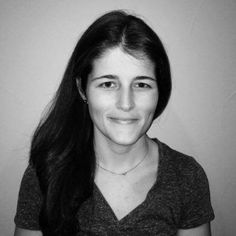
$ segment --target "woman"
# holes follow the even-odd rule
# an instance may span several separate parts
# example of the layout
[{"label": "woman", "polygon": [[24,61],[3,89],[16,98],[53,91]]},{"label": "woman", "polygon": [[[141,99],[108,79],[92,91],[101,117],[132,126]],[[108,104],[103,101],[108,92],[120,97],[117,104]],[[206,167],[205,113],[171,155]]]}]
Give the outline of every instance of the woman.
[{"label": "woman", "polygon": [[160,39],[141,19],[121,11],[114,11],[104,15],[98,19],[87,29],[78,42],[72,55],[59,88],[47,116],[41,121],[33,136],[29,164],[22,181],[15,220],[16,226],[15,235],[122,235],[210,235],[210,221],[215,217],[210,202],[208,181],[202,168],[194,159],[178,152],[156,139],[150,139],[146,133],[154,120],[162,113],[168,102],[171,91],[171,79],[168,59]]}]

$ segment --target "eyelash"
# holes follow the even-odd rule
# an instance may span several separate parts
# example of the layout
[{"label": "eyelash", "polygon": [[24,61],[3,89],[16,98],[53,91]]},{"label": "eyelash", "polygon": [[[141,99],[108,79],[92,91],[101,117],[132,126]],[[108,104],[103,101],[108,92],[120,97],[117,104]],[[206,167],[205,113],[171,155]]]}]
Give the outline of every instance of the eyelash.
[{"label": "eyelash", "polygon": [[[98,86],[100,87],[105,88],[111,88],[115,87],[115,84],[115,83],[111,81],[107,81],[102,83]],[[109,84],[111,85],[112,83],[114,86],[113,87],[109,86],[105,86]]]},{"label": "eyelash", "polygon": [[[144,89],[148,89],[152,88],[149,84],[141,82],[140,82],[136,84],[140,85],[139,86],[138,88]],[[141,88],[140,86],[141,84],[142,86]]]},{"label": "eyelash", "polygon": [[[100,84],[99,87],[101,87],[105,89],[112,89],[116,87],[116,83],[115,83],[111,81],[107,81],[105,82]],[[136,82],[134,87],[136,88],[144,89],[148,89],[152,88],[149,84],[141,82],[138,82],[137,84]],[[110,85],[114,85],[112,86],[105,86],[109,84]],[[137,87],[136,86],[136,85],[140,85]],[[139,86],[142,85],[141,87]]]}]

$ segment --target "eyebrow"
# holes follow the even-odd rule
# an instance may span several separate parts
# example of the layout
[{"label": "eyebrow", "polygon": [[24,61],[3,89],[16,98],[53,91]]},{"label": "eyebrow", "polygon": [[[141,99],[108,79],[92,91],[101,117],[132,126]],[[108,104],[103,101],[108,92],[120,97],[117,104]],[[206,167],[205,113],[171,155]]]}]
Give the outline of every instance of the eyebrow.
[{"label": "eyebrow", "polygon": [[[118,76],[110,74],[106,75],[104,75],[92,78],[91,80],[93,81],[106,78],[108,79],[112,79],[114,80],[118,79]],[[148,76],[137,76],[133,79],[138,80],[149,80],[156,81],[156,79],[152,77]]]}]

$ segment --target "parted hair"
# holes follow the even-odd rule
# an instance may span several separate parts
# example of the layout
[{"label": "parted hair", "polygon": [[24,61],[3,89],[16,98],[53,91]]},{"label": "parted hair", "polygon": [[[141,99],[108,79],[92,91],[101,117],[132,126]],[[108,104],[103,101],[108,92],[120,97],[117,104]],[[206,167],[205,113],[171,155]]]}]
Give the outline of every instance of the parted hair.
[{"label": "parted hair", "polygon": [[30,154],[30,164],[35,168],[43,198],[42,206],[40,216],[40,225],[44,236],[50,235],[65,236],[76,235],[80,230],[80,226],[77,218],[77,214],[81,206],[85,200],[92,196],[95,171],[95,157],[93,141],[93,124],[90,117],[87,105],[80,96],[76,84],[76,80],[80,79],[82,89],[86,91],[87,80],[88,76],[92,69],[93,61],[101,56],[107,49],[119,47],[130,55],[137,57],[143,55],[147,56],[155,65],[155,73],[158,89],[158,101],[154,117],[155,120],[164,110],[170,97],[171,91],[171,78],[169,61],[165,50],[162,43],[156,33],[140,18],[120,10],[108,12],[96,20],[82,35],[77,43],[69,61],[60,85],[53,99],[47,112],[41,120],[33,135]]}]

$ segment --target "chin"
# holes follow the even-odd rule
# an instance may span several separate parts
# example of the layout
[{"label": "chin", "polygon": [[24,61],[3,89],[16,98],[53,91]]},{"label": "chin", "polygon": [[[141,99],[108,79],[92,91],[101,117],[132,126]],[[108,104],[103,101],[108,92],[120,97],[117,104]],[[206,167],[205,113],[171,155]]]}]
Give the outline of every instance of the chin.
[{"label": "chin", "polygon": [[117,134],[115,135],[111,135],[109,139],[114,143],[119,145],[126,146],[132,145],[137,142],[137,140],[143,135],[121,135]]}]

